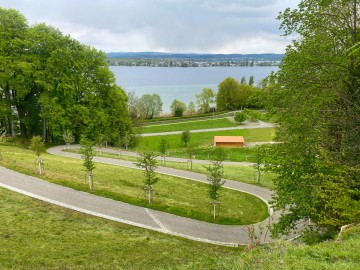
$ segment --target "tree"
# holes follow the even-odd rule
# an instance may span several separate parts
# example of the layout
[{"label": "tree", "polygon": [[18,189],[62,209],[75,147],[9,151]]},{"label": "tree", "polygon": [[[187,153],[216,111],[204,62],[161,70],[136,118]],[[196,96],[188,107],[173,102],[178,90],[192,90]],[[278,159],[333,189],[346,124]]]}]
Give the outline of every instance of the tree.
[{"label": "tree", "polygon": [[235,78],[228,77],[223,81],[219,84],[216,98],[217,108],[220,110],[231,110],[235,108],[234,98],[236,94],[236,92],[240,85],[239,82],[234,79]]},{"label": "tree", "polygon": [[261,120],[261,113],[259,111],[255,110],[252,110],[246,109],[243,111],[244,113],[250,121],[255,122],[259,120],[260,118]]},{"label": "tree", "polygon": [[243,112],[237,112],[234,117],[234,120],[239,124],[243,123],[247,118],[247,115]]},{"label": "tree", "polygon": [[137,105],[138,101],[139,98],[136,96],[135,91],[130,91],[128,92],[127,93],[127,97],[128,101],[127,102],[129,111],[129,115],[130,115],[132,119],[137,118],[139,115],[138,109]]},{"label": "tree", "polygon": [[222,161],[211,161],[211,165],[204,166],[208,173],[207,179],[209,183],[209,196],[212,201],[211,204],[213,204],[213,214],[214,220],[216,217],[216,209],[219,204],[220,204],[219,200],[220,196],[219,191],[222,186],[225,182],[222,178],[223,174],[223,168]]},{"label": "tree", "polygon": [[[6,135],[6,131],[5,127],[1,127],[0,130],[0,144],[2,143]],[[2,158],[1,147],[0,149],[0,160],[2,160],[3,156]]]},{"label": "tree", "polygon": [[176,117],[182,117],[184,112],[186,111],[186,104],[182,102],[175,99],[174,99],[170,107],[173,115]]},{"label": "tree", "polygon": [[239,87],[232,92],[232,103],[234,108],[239,109],[249,106],[251,99],[255,94],[256,92],[255,88],[249,85],[245,84],[240,84]]},{"label": "tree", "polygon": [[44,141],[59,142],[63,141],[63,134],[68,128],[72,131],[77,142],[82,135],[95,141],[100,135],[107,134],[110,142],[115,143],[119,132],[132,131],[131,124],[128,114],[126,94],[116,84],[115,78],[107,66],[105,53],[88,46],[83,45],[76,40],[62,34],[59,30],[44,24],[37,24],[29,27],[25,19],[17,10],[0,8],[0,66],[7,68],[0,71],[0,123],[4,123],[6,128],[13,137],[18,133],[24,138],[42,135]]},{"label": "tree", "polygon": [[206,113],[210,111],[210,106],[214,101],[215,95],[214,91],[210,88],[203,88],[201,93],[196,95],[196,99],[197,105],[199,109],[202,113]]},{"label": "tree", "polygon": [[191,134],[189,130],[186,130],[182,132],[181,136],[181,140],[184,145],[187,146],[190,141],[191,137]]},{"label": "tree", "polygon": [[196,113],[196,110],[195,105],[193,101],[191,101],[188,106],[187,109],[187,113],[188,115],[192,115]]},{"label": "tree", "polygon": [[165,165],[165,160],[166,152],[169,147],[169,143],[166,139],[162,138],[161,137],[160,143],[159,141],[158,149],[162,157],[162,161],[164,162]]},{"label": "tree", "polygon": [[253,86],[254,82],[254,77],[252,74],[249,79],[249,83],[248,84],[249,86]]},{"label": "tree", "polygon": [[159,116],[162,111],[162,106],[163,104],[159,95],[157,94],[151,94],[153,95],[148,94],[144,94],[138,101],[137,106],[140,117],[147,119],[151,119],[151,118]]},{"label": "tree", "polygon": [[41,137],[39,136],[35,136],[31,138],[29,149],[33,151],[38,158],[42,155],[41,154],[45,152],[45,146],[43,141]]},{"label": "tree", "polygon": [[242,76],[240,84],[241,83],[242,84],[246,84],[246,80],[245,76]]},{"label": "tree", "polygon": [[75,139],[71,131],[70,130],[66,130],[63,135],[63,138],[67,146],[67,147],[72,143],[76,140]]},{"label": "tree", "polygon": [[360,150],[358,140],[360,136],[360,95],[358,89],[360,88],[359,59],[350,52],[359,41],[358,28],[359,1],[327,1],[305,0],[299,4],[299,9],[286,9],[279,17],[286,35],[296,34],[300,36],[288,49],[276,79],[277,84],[270,97],[271,110],[276,113],[279,125],[277,136],[282,143],[274,145],[271,159],[265,167],[278,175],[275,181],[277,191],[274,206],[276,210],[283,210],[282,216],[272,231],[276,233],[289,232],[298,223],[309,218],[319,231],[334,234],[345,224],[358,222],[360,214],[360,199],[358,191],[360,187]]},{"label": "tree", "polygon": [[157,168],[156,161],[156,156],[153,151],[146,150],[146,151],[139,153],[139,157],[136,166],[144,170],[144,174],[145,178],[144,182],[145,186],[144,190],[145,192],[145,203],[147,200],[147,196],[148,198],[148,203],[152,205],[153,194],[154,190],[152,186],[159,181],[159,179],[156,174],[155,169]]},{"label": "tree", "polygon": [[29,149],[33,151],[37,157],[35,160],[34,164],[35,166],[35,171],[38,171],[40,175],[43,175],[44,173],[44,163],[42,158],[40,157],[43,152],[45,152],[45,146],[43,141],[41,137],[39,136],[35,136],[31,138]]},{"label": "tree", "polygon": [[87,139],[82,139],[81,144],[81,152],[82,156],[81,156],[84,161],[83,165],[85,168],[85,182],[89,181],[88,182],[90,187],[90,191],[94,189],[93,172],[94,168],[95,170],[95,165],[93,161],[93,159],[95,155],[94,143],[90,141]]}]

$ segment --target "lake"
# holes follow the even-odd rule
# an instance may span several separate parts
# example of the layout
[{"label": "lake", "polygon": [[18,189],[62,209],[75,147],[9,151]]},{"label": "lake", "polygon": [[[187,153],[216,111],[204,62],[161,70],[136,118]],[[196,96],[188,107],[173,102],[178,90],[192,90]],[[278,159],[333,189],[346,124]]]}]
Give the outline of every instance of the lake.
[{"label": "lake", "polygon": [[203,88],[211,88],[216,92],[218,89],[218,84],[228,77],[232,77],[240,81],[244,75],[248,83],[250,76],[254,76],[255,84],[269,75],[273,71],[277,71],[278,67],[274,66],[270,67],[201,67],[188,68],[172,67],[139,67],[117,66],[111,66],[110,69],[115,74],[117,83],[121,88],[128,92],[134,90],[137,96],[140,97],[144,94],[151,94],[155,93],[159,94],[163,102],[163,113],[170,112],[170,106],[174,99],[180,100],[188,105],[191,100],[196,104],[196,94],[199,94]]}]

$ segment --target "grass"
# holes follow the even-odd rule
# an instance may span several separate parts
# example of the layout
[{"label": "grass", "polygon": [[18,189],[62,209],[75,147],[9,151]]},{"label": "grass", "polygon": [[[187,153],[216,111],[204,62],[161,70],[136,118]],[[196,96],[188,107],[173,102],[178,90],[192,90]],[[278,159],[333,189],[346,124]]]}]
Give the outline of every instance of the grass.
[{"label": "grass", "polygon": [[[256,129],[250,129],[230,130],[213,132],[191,133],[191,138],[190,143],[194,149],[194,154],[196,159],[208,160],[212,150],[214,136],[244,136],[245,143],[254,142],[269,142],[273,140],[275,135],[275,128],[258,128]],[[142,137],[139,147],[134,150],[139,150],[143,148],[147,148],[156,151],[158,150],[158,146],[162,138],[166,139],[169,144],[169,156],[175,157],[188,158],[186,147],[181,140],[181,134],[176,135],[156,136]],[[243,148],[232,148],[227,150],[228,154],[227,160],[232,161],[246,161],[253,162],[255,161],[256,149],[249,147],[245,147]]]},{"label": "grass", "polygon": [[230,248],[195,242],[95,217],[90,216],[46,203],[0,188],[0,213],[1,217],[0,228],[0,261],[1,269],[127,269],[189,270],[242,269],[276,270],[325,269],[329,270],[346,269],[359,269],[360,257],[360,225],[355,226],[349,229],[336,241],[329,241],[311,246],[280,241],[260,246],[244,253],[242,248]]},{"label": "grass", "polygon": [[193,121],[189,121],[182,123],[163,124],[148,126],[143,127],[142,129],[142,133],[151,133],[168,132],[173,131],[196,130],[203,129],[218,128],[233,127],[237,126],[235,123],[226,118],[219,118],[221,119],[199,120]]},{"label": "grass", "polygon": [[0,269],[153,269],[157,268],[166,269],[178,269],[182,267],[188,267],[196,266],[196,260],[202,261],[207,270],[216,264],[218,259],[227,256],[240,254],[241,248],[229,248],[195,242],[99,218],[90,216],[46,203],[0,188],[0,213],[1,217],[0,228]]},{"label": "grass", "polygon": [[[213,220],[209,212],[208,184],[198,182],[165,175],[160,175],[160,181],[154,186],[155,190],[154,204],[150,208],[162,211],[200,220],[222,224],[248,224],[257,222],[263,220],[267,217],[267,208],[264,202],[253,196],[225,188],[221,190],[221,195],[222,211],[219,219]],[[145,206],[143,199],[143,172],[139,170],[108,165],[97,163],[94,172],[95,189],[94,194],[137,205]],[[73,188],[79,190],[88,191],[88,187],[84,182],[83,161],[79,160],[43,154],[45,162],[45,180]],[[30,151],[15,147],[2,146],[3,159],[0,163],[0,165],[34,176],[34,161],[35,155]]]},{"label": "grass", "polygon": [[[268,172],[261,172],[261,181],[259,182],[255,181],[256,171],[252,166],[226,165],[225,163],[224,168],[224,178],[241,182],[247,183],[264,187],[271,189],[275,189],[273,182],[275,175]],[[123,155],[119,156],[118,154],[112,153],[108,153],[104,151],[100,154],[98,151],[97,156],[107,157],[124,160],[136,162],[138,158]],[[190,171],[186,162],[174,162],[166,161],[166,164],[159,164],[160,166]],[[202,164],[193,163],[192,167],[192,171],[194,172],[206,174],[206,170]],[[79,150],[69,150],[69,152],[74,152],[79,153]]]}]

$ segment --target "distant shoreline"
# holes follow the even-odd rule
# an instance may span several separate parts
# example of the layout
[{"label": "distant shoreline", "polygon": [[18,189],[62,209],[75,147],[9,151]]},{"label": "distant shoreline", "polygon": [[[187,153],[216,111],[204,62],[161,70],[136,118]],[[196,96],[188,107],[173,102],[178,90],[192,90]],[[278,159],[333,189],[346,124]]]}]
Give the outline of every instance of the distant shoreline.
[{"label": "distant shoreline", "polygon": [[160,67],[222,67],[220,66],[229,67],[237,67],[270,66],[278,66],[281,64],[284,54],[214,54],[170,53],[148,52],[138,52],[134,53],[122,52],[114,52],[112,53],[107,53],[107,61],[110,66],[137,66]]}]

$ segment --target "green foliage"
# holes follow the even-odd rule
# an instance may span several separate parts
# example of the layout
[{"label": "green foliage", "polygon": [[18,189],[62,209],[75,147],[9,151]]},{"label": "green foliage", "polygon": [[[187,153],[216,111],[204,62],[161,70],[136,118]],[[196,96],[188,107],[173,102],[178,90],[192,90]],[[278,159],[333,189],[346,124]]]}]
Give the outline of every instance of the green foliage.
[{"label": "green foliage", "polygon": [[243,112],[237,112],[234,117],[234,120],[239,124],[243,123],[247,118],[247,114],[246,114]]},{"label": "green foliage", "polygon": [[31,142],[29,148],[31,150],[39,157],[41,154],[45,152],[45,146],[43,141],[41,137],[39,136],[35,136],[31,138]]},{"label": "green foliage", "polygon": [[170,107],[173,115],[176,117],[182,117],[184,113],[186,110],[186,104],[182,102],[175,99],[172,103]]},{"label": "green foliage", "polygon": [[219,110],[231,110],[235,108],[234,103],[232,99],[234,96],[236,91],[239,87],[239,82],[234,79],[235,78],[228,77],[223,81],[219,84],[216,98],[217,108]]},{"label": "green foliage", "polygon": [[190,102],[187,108],[187,113],[188,115],[192,115],[196,113],[196,110],[195,105],[193,101],[190,101]]},{"label": "green foliage", "polygon": [[217,103],[217,108],[221,110],[231,110],[238,109],[249,106],[252,98],[256,94],[256,89],[252,86],[248,85],[245,83],[240,83],[233,78],[229,77],[219,84],[219,88],[216,99]]},{"label": "green foliage", "polygon": [[63,135],[63,138],[66,144],[70,144],[74,143],[75,139],[71,131],[70,130],[66,130]]},{"label": "green foliage", "polygon": [[249,79],[249,83],[247,83],[251,86],[253,86],[254,82],[254,77],[252,74]]},{"label": "green foliage", "polygon": [[247,117],[250,121],[254,122],[257,121],[261,119],[261,113],[259,111],[255,110],[250,110],[246,109],[243,111],[244,115],[245,113]]},{"label": "green foliage", "polygon": [[8,67],[0,75],[0,88],[3,92],[0,104],[0,121],[6,123],[6,128],[14,138],[18,131],[22,137],[26,138],[42,134],[44,141],[63,142],[63,134],[67,129],[71,130],[77,142],[81,136],[85,136],[95,141],[103,134],[108,134],[110,142],[116,142],[119,132],[131,131],[131,124],[129,119],[125,93],[116,84],[115,78],[107,66],[105,54],[91,47],[83,45],[76,40],[62,34],[59,30],[44,24],[39,24],[28,26],[25,19],[17,10],[0,8],[0,66]]},{"label": "green foliage", "polygon": [[215,95],[214,91],[210,88],[203,88],[201,93],[196,95],[196,102],[199,109],[202,113],[206,113],[210,111],[210,106],[214,101]]},{"label": "green foliage", "polygon": [[274,228],[275,232],[288,232],[299,221],[309,217],[320,231],[336,232],[342,225],[359,221],[360,211],[359,203],[360,171],[359,125],[360,121],[360,96],[358,90],[360,86],[359,59],[348,53],[359,40],[358,32],[359,26],[358,16],[359,10],[358,1],[323,1],[307,0],[300,3],[299,9],[286,9],[279,17],[286,35],[296,34],[300,36],[287,50],[285,58],[275,81],[277,85],[272,89],[270,105],[279,122],[277,137],[282,143],[274,146],[272,156],[267,168],[279,175],[276,181],[277,191],[274,205],[276,209],[286,210]]},{"label": "green foliage", "polygon": [[219,191],[225,182],[222,178],[224,172],[223,169],[222,162],[220,161],[211,161],[211,165],[203,166],[207,169],[208,175],[207,179],[209,183],[209,195],[210,199],[217,202],[220,197]]},{"label": "green foliage", "polygon": [[169,143],[165,138],[161,138],[160,143],[159,141],[158,149],[162,156],[165,156],[166,152],[167,151],[169,147]]},{"label": "green foliage", "polygon": [[159,181],[159,178],[156,173],[155,170],[157,167],[156,155],[154,152],[147,150],[144,151],[139,153],[139,156],[137,164],[136,162],[137,167],[142,168],[144,171],[145,178],[144,183],[146,187],[150,187]]},{"label": "green foliage", "polygon": [[93,161],[93,159],[95,155],[94,143],[86,139],[82,139],[81,144],[81,149],[82,159],[84,160],[83,165],[85,167],[85,171],[89,173],[90,173],[95,169],[95,165]]},{"label": "green foliage", "polygon": [[186,130],[182,132],[181,137],[181,141],[186,147],[189,143],[191,138],[191,134],[189,130]]},{"label": "green foliage", "polygon": [[159,95],[157,94],[145,94],[137,100],[137,109],[140,117],[143,118],[147,119],[151,119],[154,117],[158,117],[162,111],[162,106],[163,104]]}]

